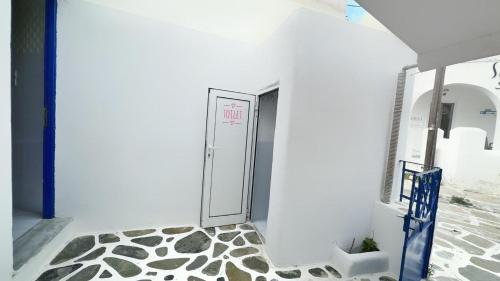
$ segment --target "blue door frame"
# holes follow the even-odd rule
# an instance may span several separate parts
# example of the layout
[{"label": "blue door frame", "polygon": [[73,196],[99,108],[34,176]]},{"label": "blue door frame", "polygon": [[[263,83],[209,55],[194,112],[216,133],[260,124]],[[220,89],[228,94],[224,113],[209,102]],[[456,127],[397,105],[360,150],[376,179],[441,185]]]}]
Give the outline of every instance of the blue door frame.
[{"label": "blue door frame", "polygon": [[55,217],[55,127],[55,114],[56,106],[55,102],[56,94],[56,46],[57,0],[45,0],[45,20],[44,65],[44,92],[45,122],[43,140],[43,210],[42,215],[44,219],[51,219]]}]

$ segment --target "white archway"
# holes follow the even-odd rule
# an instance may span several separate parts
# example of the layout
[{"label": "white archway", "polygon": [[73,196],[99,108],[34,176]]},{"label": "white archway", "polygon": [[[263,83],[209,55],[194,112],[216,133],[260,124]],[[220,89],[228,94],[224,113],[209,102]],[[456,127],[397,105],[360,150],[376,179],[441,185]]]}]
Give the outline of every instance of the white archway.
[{"label": "white archway", "polygon": [[[452,103],[454,107],[451,125],[451,129],[458,127],[475,127],[485,130],[487,133],[488,142],[493,142],[493,147],[500,150],[500,123],[498,114],[489,113],[488,110],[496,111],[500,104],[498,97],[495,94],[484,88],[476,85],[460,83],[453,83],[444,86],[443,103]],[[427,129],[430,106],[432,95],[432,88],[417,97],[412,106],[408,141],[408,145],[406,153],[407,158],[417,161],[422,161],[424,149],[423,145],[425,132]]]}]

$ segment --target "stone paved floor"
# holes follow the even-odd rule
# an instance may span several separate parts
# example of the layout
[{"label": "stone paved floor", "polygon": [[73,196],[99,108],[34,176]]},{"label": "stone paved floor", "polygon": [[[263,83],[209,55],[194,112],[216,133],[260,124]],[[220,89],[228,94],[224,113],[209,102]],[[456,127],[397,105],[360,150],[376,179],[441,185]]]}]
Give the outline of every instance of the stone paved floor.
[{"label": "stone paved floor", "polygon": [[[435,236],[435,243],[431,259],[434,271],[432,279],[436,281],[500,281],[500,185],[493,185],[485,183],[480,183],[472,185],[443,184],[441,189],[440,204],[438,211],[438,225]],[[473,205],[472,207],[450,204],[450,199],[453,195],[468,199]]]},{"label": "stone paved floor", "polygon": [[123,232],[80,236],[71,241],[44,269],[37,281],[136,280],[177,280],[200,281],[206,280],[229,281],[244,281],[291,280],[386,281],[396,281],[383,275],[363,276],[345,279],[331,266],[324,264],[314,266],[277,269],[268,262],[259,238],[253,227],[246,224],[212,228],[185,227],[128,231]]}]

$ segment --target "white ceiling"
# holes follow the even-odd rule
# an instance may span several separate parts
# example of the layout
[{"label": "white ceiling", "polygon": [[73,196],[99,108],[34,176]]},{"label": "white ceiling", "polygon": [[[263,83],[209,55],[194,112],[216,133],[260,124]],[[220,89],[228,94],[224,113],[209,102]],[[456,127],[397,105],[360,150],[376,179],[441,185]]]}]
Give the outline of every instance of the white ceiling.
[{"label": "white ceiling", "polygon": [[420,70],[426,70],[476,59],[500,54],[500,0],[358,0],[357,2],[411,48],[418,53],[418,62]]}]

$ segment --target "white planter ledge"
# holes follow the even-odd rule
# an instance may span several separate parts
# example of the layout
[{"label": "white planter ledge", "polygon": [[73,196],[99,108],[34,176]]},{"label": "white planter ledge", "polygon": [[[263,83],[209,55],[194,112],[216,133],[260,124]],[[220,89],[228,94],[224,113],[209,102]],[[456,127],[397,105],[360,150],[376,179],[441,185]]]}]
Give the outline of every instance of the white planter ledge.
[{"label": "white planter ledge", "polygon": [[379,251],[378,252],[358,253],[349,254],[334,244],[333,257],[333,264],[339,272],[343,274],[344,277],[352,277],[358,275],[368,274],[379,273],[387,272],[389,268],[389,256],[387,253]]}]

